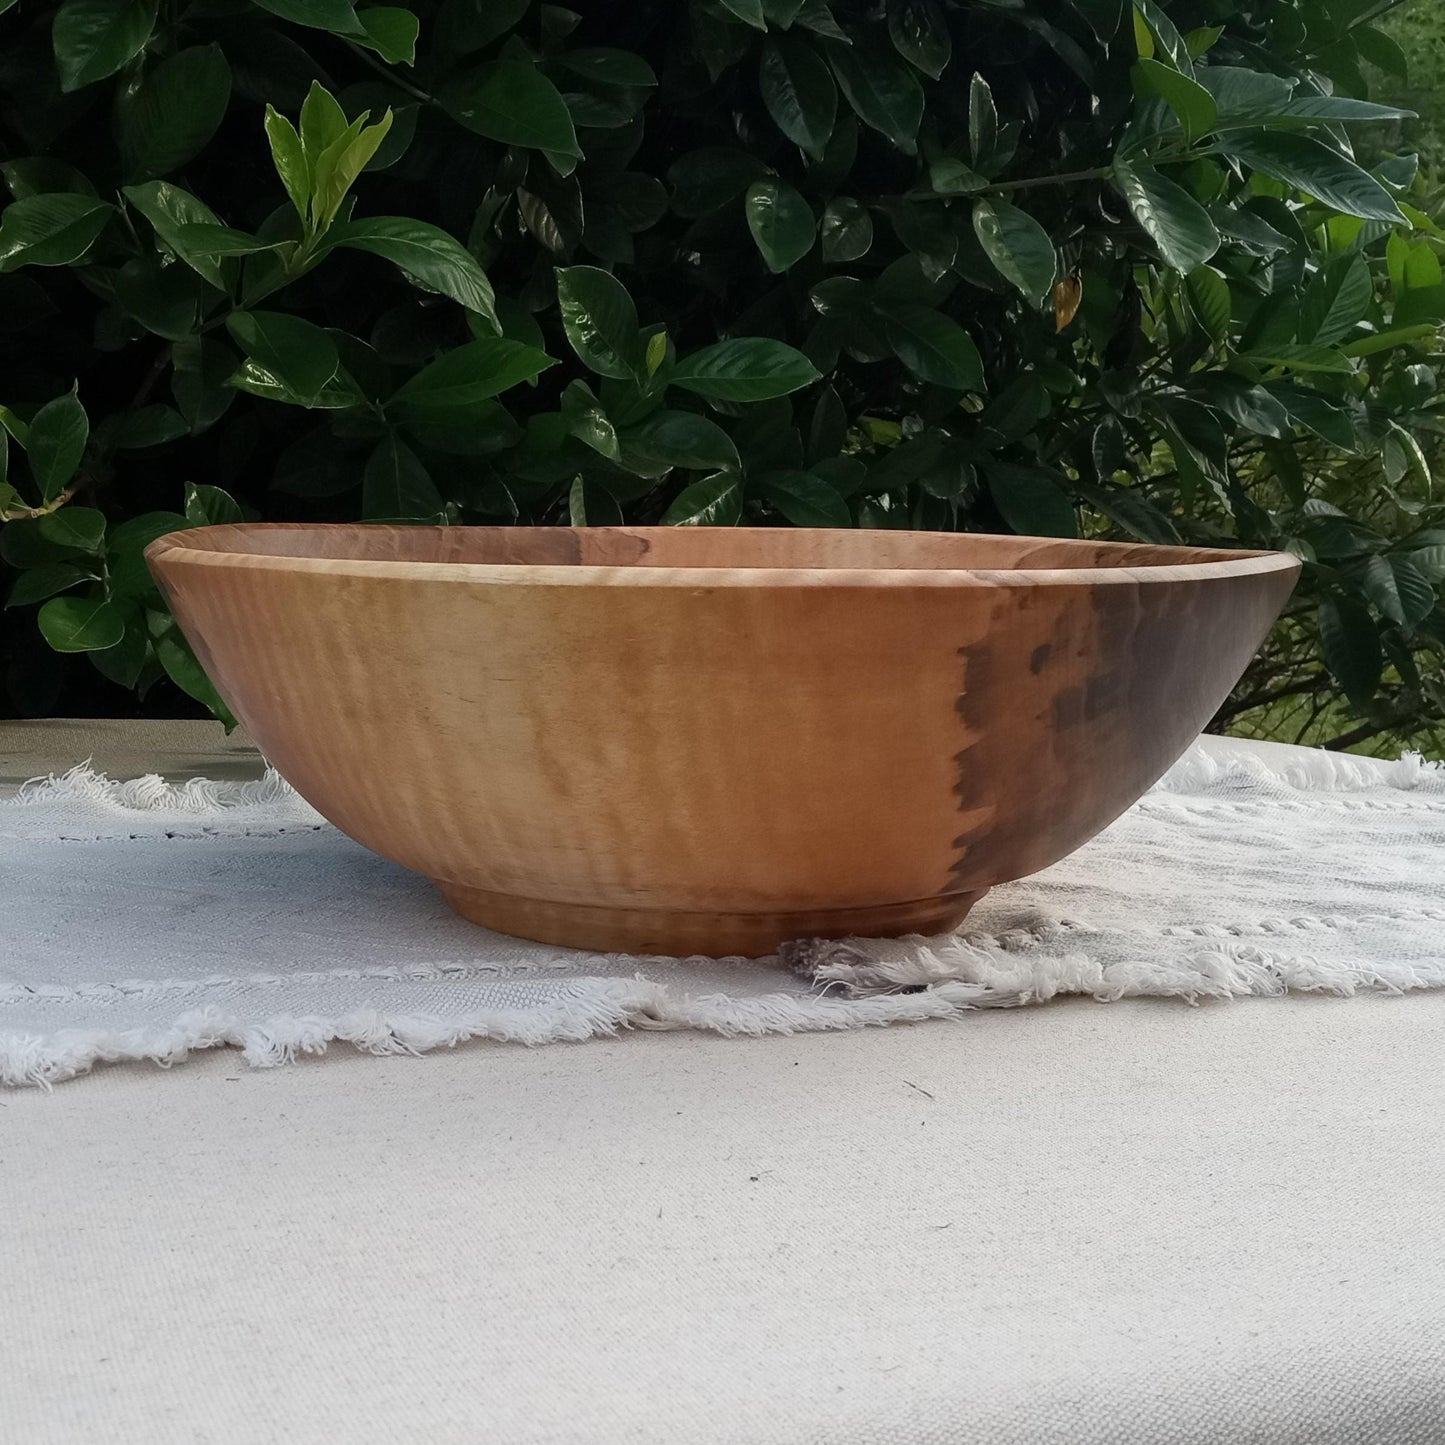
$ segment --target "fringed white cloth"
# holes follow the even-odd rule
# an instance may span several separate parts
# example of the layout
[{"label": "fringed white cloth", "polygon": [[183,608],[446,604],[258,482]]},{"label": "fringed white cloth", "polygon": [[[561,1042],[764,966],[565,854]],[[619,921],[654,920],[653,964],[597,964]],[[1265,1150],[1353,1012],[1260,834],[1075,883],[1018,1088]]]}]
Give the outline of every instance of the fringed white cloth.
[{"label": "fringed white cloth", "polygon": [[456,920],[427,882],[367,852],[325,824],[274,772],[253,783],[112,781],[83,766],[29,784],[0,807],[0,1082],[48,1086],[104,1062],[141,1059],[172,1066],[199,1049],[234,1045],[256,1067],[284,1063],[342,1040],[369,1054],[416,1054],[481,1038],[538,1045],[645,1027],[756,1035],[963,1017],[971,1010],[1039,1003],[1062,994],[1203,1001],[1290,993],[1402,992],[1445,985],[1445,767],[1410,754],[1396,763],[1203,739],[1132,810],[1082,850],[1040,875],[993,890],[956,936],[788,945],[776,960],[679,960],[572,952],[504,937]]}]

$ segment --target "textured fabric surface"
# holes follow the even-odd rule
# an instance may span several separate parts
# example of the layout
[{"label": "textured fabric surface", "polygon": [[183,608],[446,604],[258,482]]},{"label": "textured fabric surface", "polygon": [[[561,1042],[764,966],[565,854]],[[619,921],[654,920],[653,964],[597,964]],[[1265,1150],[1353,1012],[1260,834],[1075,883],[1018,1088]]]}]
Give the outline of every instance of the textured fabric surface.
[{"label": "textured fabric surface", "polygon": [[[631,1033],[572,1047],[525,1049],[480,1042],[415,1058],[365,1058],[348,1049],[268,1072],[215,1049],[170,1076],[152,1068],[102,1068],[51,1093],[20,1089],[0,1097],[0,1300],[0,1441],[68,1445],[738,1445],[1445,1445],[1445,1071],[1445,991],[1388,997],[1266,999],[1250,1004],[1059,1000],[1047,1007],[956,1012],[950,1024],[751,1039],[688,1031]],[[1340,788],[1341,819],[1413,818],[1424,793],[1417,787],[1380,794]],[[1398,909],[1384,873],[1360,876],[1356,858],[1336,883]],[[140,910],[121,889],[108,898],[119,938],[141,936]],[[1300,758],[1267,749],[1270,797],[1300,803],[1282,780]],[[184,956],[155,925],[149,948],[175,966]],[[306,947],[342,949],[313,921]],[[278,891],[276,930],[300,926]],[[23,850],[6,843],[7,893]],[[107,958],[98,923],[83,947]]]},{"label": "textured fabric surface", "polygon": [[575,953],[490,934],[454,918],[426,882],[367,852],[326,825],[273,774],[258,782],[168,784],[155,776],[114,784],[83,768],[29,787],[0,806],[0,939],[0,1079],[15,1084],[63,1081],[100,1060],[180,1061],[196,1048],[238,1044],[250,1064],[279,1064],[342,1039],[372,1053],[418,1052],[480,1036],[534,1043],[584,1039],[625,1025],[775,1034],[954,1017],[962,1010],[1042,1001],[1057,995],[1203,997],[1439,987],[1445,980],[1445,770],[1414,757],[1389,766],[1292,749],[1271,760],[1217,741],[1194,748],[1141,803],[1085,848],[1036,877],[993,890],[958,934],[943,939],[861,942],[808,954],[808,977],[793,976],[773,960],[675,960]]},{"label": "textured fabric surface", "polygon": [[348,1051],[263,1072],[216,1051],[169,1078],[152,1069],[105,1068],[54,1091],[16,1090],[0,1101],[1,1236],[0,1439],[34,1445],[1118,1445],[1439,1445],[1445,1437],[1444,992],[1401,998],[1261,1000],[1252,1004],[1066,1001],[911,1028],[747,1040],[676,1031],[531,1050],[481,1043],[416,1059],[368,1059]]}]

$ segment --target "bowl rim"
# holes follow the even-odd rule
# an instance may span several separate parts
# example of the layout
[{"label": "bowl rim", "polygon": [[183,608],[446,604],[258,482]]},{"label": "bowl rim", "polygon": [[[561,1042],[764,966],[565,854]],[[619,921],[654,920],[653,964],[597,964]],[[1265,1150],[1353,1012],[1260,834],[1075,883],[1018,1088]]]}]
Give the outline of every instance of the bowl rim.
[{"label": "bowl rim", "polygon": [[[1303,562],[1293,553],[1264,550],[1199,548],[1173,544],[1094,542],[1087,545],[1110,548],[1137,548],[1189,557],[1203,551],[1226,552],[1228,556],[1201,560],[1093,567],[999,567],[991,568],[690,566],[576,563],[478,563],[453,561],[309,556],[189,545],[200,533],[379,528],[397,524],[375,523],[244,522],[190,527],[161,535],[143,550],[147,561],[233,569],[413,581],[445,581],[514,586],[770,587],[778,588],[983,587],[1087,586],[1219,580],[1300,570]],[[1013,540],[1051,545],[1084,539],[1016,536]],[[587,530],[633,533],[665,530],[661,528],[613,527]],[[899,529],[889,535],[935,537],[940,534]],[[515,532],[511,527],[467,527],[472,531]],[[830,529],[794,528],[796,532],[827,534]],[[699,528],[736,534],[739,528]]]}]

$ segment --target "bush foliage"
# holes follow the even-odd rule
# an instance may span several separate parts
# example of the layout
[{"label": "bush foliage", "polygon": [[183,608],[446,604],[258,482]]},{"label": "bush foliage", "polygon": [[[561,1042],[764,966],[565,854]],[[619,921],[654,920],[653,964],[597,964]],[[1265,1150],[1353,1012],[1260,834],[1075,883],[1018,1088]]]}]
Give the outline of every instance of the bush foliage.
[{"label": "bush foliage", "polygon": [[1365,98],[1371,80],[1401,61],[1370,0],[644,0],[570,9],[528,0],[415,0],[409,8],[324,0],[11,0],[0,22],[0,167],[12,197],[0,215],[1,410],[0,553],[11,576],[6,636],[12,706],[42,711],[55,693],[55,654],[86,652],[105,679],[143,689],[164,678],[221,707],[146,575],[140,551],[165,529],[235,517],[736,524],[990,529],[1293,548],[1308,563],[1305,587],[1235,707],[1259,707],[1289,685],[1348,700],[1348,742],[1445,718],[1445,528],[1430,495],[1438,330],[1445,313],[1440,237],[1407,157],[1357,163],[1352,138],[1403,113]]}]

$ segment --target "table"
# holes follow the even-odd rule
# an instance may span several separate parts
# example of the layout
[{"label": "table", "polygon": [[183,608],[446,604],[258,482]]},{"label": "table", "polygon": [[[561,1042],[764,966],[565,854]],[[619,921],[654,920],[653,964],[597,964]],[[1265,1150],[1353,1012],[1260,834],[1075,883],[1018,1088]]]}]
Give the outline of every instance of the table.
[{"label": "table", "polygon": [[[889,1445],[1445,1441],[1445,1268],[1441,1244],[1444,995],[1262,1000],[1219,1006],[1071,1001],[920,1026],[756,1040],[650,1033],[534,1050],[485,1043],[415,1059],[332,1054],[282,1070],[249,1071],[223,1051],[187,1064],[183,1078],[138,1065],[104,1069],[54,1091],[0,1095],[0,1167],[7,1227],[0,1231],[0,1439],[19,1442],[214,1442],[218,1445],[330,1442],[769,1442]],[[99,728],[86,742],[100,768],[168,771],[257,766],[207,724]],[[8,779],[75,761],[76,725],[0,728],[0,775]]]}]

